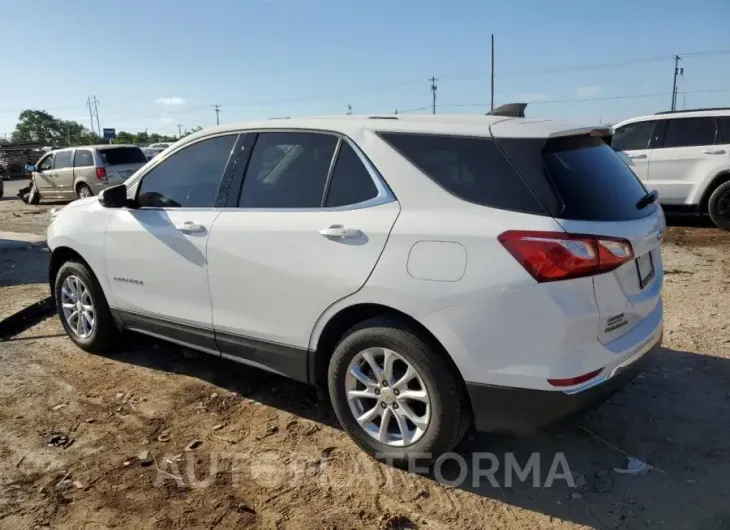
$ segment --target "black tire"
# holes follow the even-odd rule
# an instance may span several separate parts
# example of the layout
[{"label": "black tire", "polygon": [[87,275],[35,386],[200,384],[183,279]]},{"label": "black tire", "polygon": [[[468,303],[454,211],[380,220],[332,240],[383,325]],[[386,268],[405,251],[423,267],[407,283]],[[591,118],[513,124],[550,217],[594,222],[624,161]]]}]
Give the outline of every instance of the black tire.
[{"label": "black tire", "polygon": [[82,189],[88,191],[88,193],[87,197],[89,197],[93,196],[93,192],[89,186],[83,183],[81,183],[77,185],[76,190],[76,195],[77,199],[83,198],[82,197]]},{"label": "black tire", "polygon": [[31,185],[28,196],[28,200],[27,203],[33,205],[38,205],[41,199],[41,195],[33,179]]},{"label": "black tire", "polygon": [[720,185],[711,195],[708,204],[708,212],[713,222],[719,227],[725,230],[730,230],[730,180]]},{"label": "black tire", "polygon": [[[470,408],[461,379],[439,350],[417,331],[395,318],[387,317],[376,317],[361,323],[350,329],[336,347],[329,364],[328,377],[329,392],[337,418],[344,429],[361,449],[378,460],[386,460],[399,467],[407,466],[409,457],[418,457],[416,464],[421,466],[437,459],[439,455],[451,451],[462,439],[472,422]],[[386,347],[398,353],[416,368],[425,384],[431,403],[431,420],[422,437],[411,445],[404,447],[392,447],[374,439],[358,424],[350,408],[346,395],[345,380],[349,364],[356,355],[369,347]]]},{"label": "black tire", "polygon": [[[86,265],[77,261],[67,261],[60,268],[56,276],[54,284],[54,291],[57,313],[66,332],[71,340],[82,349],[89,352],[98,353],[108,350],[114,343],[119,336],[119,332],[114,321],[103,291],[96,278]],[[62,288],[64,280],[71,275],[78,277],[89,290],[91,301],[94,308],[94,327],[90,335],[85,338],[76,335],[69,325],[64,315],[62,305]]]}]

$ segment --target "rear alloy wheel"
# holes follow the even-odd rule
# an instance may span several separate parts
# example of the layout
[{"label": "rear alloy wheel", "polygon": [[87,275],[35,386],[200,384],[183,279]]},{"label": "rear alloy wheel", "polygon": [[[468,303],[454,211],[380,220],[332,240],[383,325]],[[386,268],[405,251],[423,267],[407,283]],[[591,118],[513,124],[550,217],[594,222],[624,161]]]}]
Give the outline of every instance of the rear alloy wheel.
[{"label": "rear alloy wheel", "polygon": [[397,318],[377,317],[363,322],[349,330],[336,347],[331,359],[328,372],[328,388],[335,412],[342,426],[363,450],[377,459],[385,459],[397,466],[407,465],[410,457],[418,458],[418,465],[422,465],[453,449],[462,438],[470,424],[470,408],[459,376],[440,350],[426,337]]},{"label": "rear alloy wheel", "polygon": [[91,190],[87,185],[82,183],[77,186],[77,195],[79,199],[84,199],[93,196],[93,194]]},{"label": "rear alloy wheel", "polygon": [[730,180],[720,185],[711,195],[708,204],[708,212],[713,222],[719,227],[726,230],[730,230]]}]

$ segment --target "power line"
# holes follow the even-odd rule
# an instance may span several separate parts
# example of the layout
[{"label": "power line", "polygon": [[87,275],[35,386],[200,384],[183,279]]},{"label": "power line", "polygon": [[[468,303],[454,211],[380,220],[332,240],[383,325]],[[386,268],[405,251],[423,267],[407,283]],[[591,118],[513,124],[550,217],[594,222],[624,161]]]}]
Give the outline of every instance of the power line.
[{"label": "power line", "polygon": [[182,135],[182,124],[177,124],[178,130],[178,136],[181,137]]},{"label": "power line", "polygon": [[219,119],[220,109],[220,105],[216,104],[212,105],[213,109],[214,108],[216,115],[216,125],[219,125],[220,123]]},{"label": "power line", "polygon": [[90,116],[90,129],[92,133],[95,133],[94,126],[94,118],[96,118],[96,122],[97,128],[96,134],[101,137],[102,131],[100,127],[98,111],[98,106],[99,102],[95,95],[88,98],[86,104],[89,110]]}]

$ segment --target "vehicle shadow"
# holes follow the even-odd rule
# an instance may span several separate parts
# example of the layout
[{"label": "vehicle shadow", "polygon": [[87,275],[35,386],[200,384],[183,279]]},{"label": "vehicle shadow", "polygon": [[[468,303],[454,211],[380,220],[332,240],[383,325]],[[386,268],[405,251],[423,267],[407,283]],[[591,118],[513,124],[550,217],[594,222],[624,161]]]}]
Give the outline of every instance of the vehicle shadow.
[{"label": "vehicle shadow", "polygon": [[[423,476],[435,482],[446,483],[472,495],[465,498],[504,502],[501,511],[515,507],[593,528],[616,527],[730,528],[730,493],[725,486],[730,467],[730,359],[714,356],[663,348],[640,376],[596,409],[530,436],[514,437],[502,435],[472,434],[456,449],[464,464],[454,455]],[[197,358],[187,359],[176,346],[133,334],[127,347],[109,356],[119,361],[195,377],[264,404],[334,428],[340,428],[328,401],[318,399],[312,387],[234,362],[201,354]],[[613,468],[626,468],[628,454],[652,466],[644,475],[619,474]],[[532,460],[536,467],[521,479],[517,474]],[[447,490],[434,486],[429,495],[438,495]],[[492,480],[484,473],[493,469]]]}]

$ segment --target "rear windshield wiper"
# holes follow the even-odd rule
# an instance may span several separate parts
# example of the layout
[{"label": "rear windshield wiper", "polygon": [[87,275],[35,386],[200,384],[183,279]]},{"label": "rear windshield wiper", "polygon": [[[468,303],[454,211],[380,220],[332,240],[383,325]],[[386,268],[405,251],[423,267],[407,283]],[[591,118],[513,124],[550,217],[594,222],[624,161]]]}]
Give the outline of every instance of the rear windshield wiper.
[{"label": "rear windshield wiper", "polygon": [[656,190],[652,190],[642,197],[636,204],[636,209],[640,210],[653,203],[657,201],[658,197],[658,193]]}]

